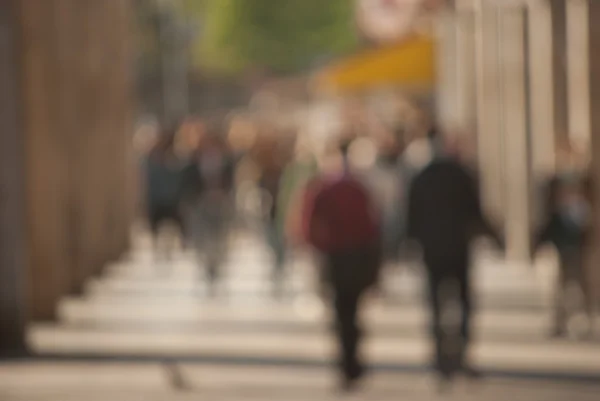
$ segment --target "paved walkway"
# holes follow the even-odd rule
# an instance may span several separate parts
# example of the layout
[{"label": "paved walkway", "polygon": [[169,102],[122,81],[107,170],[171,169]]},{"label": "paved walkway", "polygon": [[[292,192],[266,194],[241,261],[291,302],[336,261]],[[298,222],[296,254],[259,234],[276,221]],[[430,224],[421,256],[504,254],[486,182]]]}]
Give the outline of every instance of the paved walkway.
[{"label": "paved walkway", "polygon": [[[181,252],[169,264],[152,261],[146,241],[142,237],[129,258],[108,267],[104,277],[90,282],[84,297],[64,299],[60,308],[60,321],[54,324],[36,324],[30,328],[29,339],[35,351],[47,358],[45,363],[28,363],[18,366],[0,366],[0,400],[125,399],[194,399],[194,394],[170,392],[179,385],[214,399],[329,399],[334,381],[329,364],[335,349],[328,329],[329,316],[315,293],[315,270],[310,260],[297,257],[291,267],[289,296],[276,302],[270,293],[268,252],[258,239],[240,235],[233,242],[220,294],[215,300],[207,297],[205,283],[192,254]],[[458,399],[505,400],[510,389],[510,399],[537,400],[586,400],[589,392],[589,381],[600,376],[600,344],[589,341],[551,341],[546,337],[550,323],[549,309],[551,269],[540,271],[483,258],[477,264],[476,280],[479,296],[479,309],[475,324],[477,340],[472,352],[472,360],[491,378],[473,393],[463,391]],[[425,374],[431,348],[426,333],[428,314],[423,307],[422,280],[417,268],[388,271],[385,281],[389,298],[371,298],[363,317],[370,332],[364,353],[376,373],[364,399],[399,399],[394,394],[403,394],[408,401],[436,399]],[[574,334],[582,329],[576,319],[572,322]],[[27,389],[25,383],[39,383]],[[550,380],[560,384],[545,386]],[[577,397],[566,396],[577,390]],[[166,365],[156,361],[175,361]]]},{"label": "paved walkway", "polygon": [[0,365],[0,400],[5,401],[183,401],[191,400],[232,401],[260,400],[301,401],[357,400],[384,401],[402,400],[407,401],[431,401],[436,400],[485,401],[598,401],[600,386],[589,383],[573,383],[490,378],[478,383],[457,382],[450,393],[440,394],[430,377],[425,374],[401,373],[377,373],[371,376],[359,393],[348,396],[339,395],[333,386],[335,379],[328,370],[257,367],[230,367],[188,364],[179,365],[175,379],[169,369],[160,364],[118,363],[48,363]]}]

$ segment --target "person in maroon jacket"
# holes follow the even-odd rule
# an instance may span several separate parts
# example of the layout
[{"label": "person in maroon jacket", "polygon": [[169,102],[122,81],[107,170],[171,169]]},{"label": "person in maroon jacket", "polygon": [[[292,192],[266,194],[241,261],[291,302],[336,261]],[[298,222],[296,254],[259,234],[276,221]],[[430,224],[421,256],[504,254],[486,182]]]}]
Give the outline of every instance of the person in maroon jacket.
[{"label": "person in maroon jacket", "polygon": [[342,375],[343,390],[351,390],[364,373],[364,366],[360,360],[358,351],[361,338],[361,331],[357,317],[365,292],[376,282],[381,260],[380,249],[380,234],[378,213],[368,191],[357,177],[350,170],[347,156],[349,144],[345,142],[340,148],[343,164],[342,171],[336,174],[327,174],[312,182],[308,189],[306,216],[304,226],[305,236],[308,242],[319,251],[324,262],[324,274],[332,294],[332,304],[335,314],[336,332],[339,345],[339,365]]}]

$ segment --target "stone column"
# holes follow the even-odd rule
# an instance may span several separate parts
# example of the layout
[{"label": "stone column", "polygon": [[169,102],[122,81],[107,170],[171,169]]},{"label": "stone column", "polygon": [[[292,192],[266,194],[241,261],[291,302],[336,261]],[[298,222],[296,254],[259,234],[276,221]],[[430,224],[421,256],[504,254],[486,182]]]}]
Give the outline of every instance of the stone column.
[{"label": "stone column", "polygon": [[[587,0],[567,0],[567,60],[568,94],[569,132],[572,140],[585,145],[589,144],[591,132],[590,121],[590,102],[589,91],[590,83],[589,60],[589,45],[588,38],[589,32]],[[599,20],[593,23],[598,24]]]},{"label": "stone column", "polygon": [[544,211],[542,207],[544,192],[542,186],[553,172],[555,167],[555,146],[556,140],[554,128],[554,100],[553,86],[554,82],[553,67],[552,30],[552,15],[550,5],[547,0],[540,0],[529,4],[528,12],[528,59],[530,128],[531,162],[531,179],[530,183],[532,223],[536,226],[541,224]]},{"label": "stone column", "polygon": [[22,55],[24,134],[26,138],[27,167],[26,172],[27,216],[31,313],[33,318],[41,320],[55,319],[57,301],[68,292],[79,292],[90,275],[98,273],[108,260],[113,259],[127,246],[127,234],[131,220],[131,209],[128,205],[127,170],[130,166],[128,153],[131,131],[131,89],[133,80],[130,69],[128,39],[130,1],[102,2],[94,0],[19,1],[21,21],[21,43],[27,50]]},{"label": "stone column", "polygon": [[555,158],[555,146],[554,123],[552,117],[554,113],[554,99],[553,86],[554,82],[553,67],[552,28],[552,14],[550,4],[545,0],[541,0],[531,4],[528,10],[528,20],[529,78],[531,130],[532,164],[534,176],[538,177],[549,174],[554,170]]},{"label": "stone column", "polygon": [[554,131],[557,139],[562,138],[568,138],[569,132],[568,96],[567,75],[567,13],[566,0],[549,0],[551,8],[552,18],[553,68],[554,84],[553,83],[554,101]]},{"label": "stone column", "polygon": [[25,325],[26,317],[25,274],[23,267],[25,263],[25,229],[24,148],[24,143],[18,115],[20,115],[18,89],[18,56],[16,47],[17,21],[14,0],[0,0],[0,356],[22,353],[25,349]]},{"label": "stone column", "polygon": [[476,126],[477,113],[476,94],[476,62],[475,13],[472,7],[468,8],[464,7],[456,10],[455,25],[455,35],[456,51],[455,55],[457,92],[456,93],[456,119],[455,124],[457,129],[470,133],[474,131]]},{"label": "stone column", "polygon": [[67,172],[69,155],[68,141],[62,129],[59,91],[63,90],[57,77],[57,66],[61,64],[54,8],[56,1],[19,1],[20,29],[20,44],[27,50],[22,52],[21,64],[23,113],[26,160],[26,171],[28,275],[28,297],[31,317],[40,320],[50,320],[56,317],[56,303],[68,291],[71,281],[70,257],[71,247],[67,226],[69,205],[68,199],[69,185]]},{"label": "stone column", "polygon": [[133,221],[134,211],[135,181],[137,177],[134,173],[135,163],[132,146],[133,120],[133,89],[131,85],[134,63],[132,59],[132,41],[129,33],[132,16],[131,9],[132,3],[128,1],[105,2],[108,12],[109,20],[117,23],[104,23],[106,43],[110,50],[113,62],[106,65],[112,85],[107,88],[107,114],[113,117],[107,120],[106,131],[111,133],[107,152],[114,155],[116,163],[112,164],[111,169],[112,175],[108,190],[107,207],[108,211],[105,224],[105,235],[110,238],[106,255],[111,261],[119,257],[128,249],[131,225]]},{"label": "stone column", "polygon": [[82,248],[87,236],[81,202],[81,189],[85,181],[85,170],[82,166],[88,155],[81,150],[81,145],[89,141],[89,130],[85,130],[84,123],[86,115],[82,107],[81,93],[86,89],[82,85],[82,68],[80,60],[86,49],[87,37],[80,32],[87,22],[73,0],[47,1],[54,4],[52,14],[47,18],[55,18],[56,45],[54,49],[56,59],[61,60],[52,68],[55,75],[51,78],[57,82],[59,89],[54,94],[54,103],[57,110],[55,116],[57,127],[54,133],[64,149],[64,160],[67,166],[65,170],[65,187],[64,191],[65,213],[64,228],[67,244],[66,254],[68,274],[67,292],[78,295],[83,289],[83,285],[87,277],[86,266]]},{"label": "stone column", "polygon": [[529,256],[529,173],[527,127],[525,56],[524,42],[525,38],[525,10],[520,7],[508,7],[501,10],[501,54],[503,98],[503,133],[506,145],[505,160],[507,190],[506,205],[506,224],[507,254],[510,259],[517,260],[523,260]]},{"label": "stone column", "polygon": [[477,8],[476,21],[476,53],[477,103],[478,110],[477,115],[478,153],[480,182],[484,207],[498,222],[502,222],[504,217],[504,200],[505,196],[504,183],[504,148],[503,133],[501,129],[501,62],[499,50],[499,12],[495,6],[482,4]]},{"label": "stone column", "polygon": [[600,269],[597,267],[600,260],[600,54],[598,50],[600,47],[600,15],[600,3],[596,0],[588,0],[587,6],[588,16],[588,22],[589,46],[587,50],[589,57],[589,70],[590,88],[589,92],[591,112],[591,150],[592,160],[591,167],[594,184],[594,228],[595,226],[592,248],[593,253],[589,267],[592,273],[591,281],[592,281],[597,299],[600,298]]},{"label": "stone column", "polygon": [[438,123],[443,127],[448,127],[456,124],[456,120],[458,113],[457,101],[456,94],[459,92],[457,79],[458,73],[458,64],[457,60],[458,51],[456,33],[457,16],[453,8],[446,4],[439,12],[435,26],[438,46],[437,49],[437,87],[438,91],[436,95]]}]

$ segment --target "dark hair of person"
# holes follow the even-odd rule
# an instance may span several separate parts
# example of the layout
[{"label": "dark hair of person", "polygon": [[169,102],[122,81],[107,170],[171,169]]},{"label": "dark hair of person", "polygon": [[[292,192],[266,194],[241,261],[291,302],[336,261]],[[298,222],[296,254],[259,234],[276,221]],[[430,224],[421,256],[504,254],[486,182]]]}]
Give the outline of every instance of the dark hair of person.
[{"label": "dark hair of person", "polygon": [[439,139],[439,131],[437,127],[435,126],[433,126],[428,130],[427,135],[428,139],[432,140],[436,140]]},{"label": "dark hair of person", "polygon": [[337,149],[345,159],[348,155],[351,146],[355,139],[359,138],[357,134],[353,129],[349,129],[340,135],[337,140]]},{"label": "dark hair of person", "polygon": [[398,141],[398,143],[405,142],[406,130],[404,126],[398,126],[393,129],[393,135],[396,141]]},{"label": "dark hair of person", "polygon": [[339,146],[339,150],[341,154],[343,157],[347,157],[351,146],[352,144],[352,140],[348,139],[344,139],[340,142]]},{"label": "dark hair of person", "polygon": [[166,155],[168,152],[173,150],[175,142],[175,132],[168,130],[163,130],[152,150],[152,155],[160,157]]}]

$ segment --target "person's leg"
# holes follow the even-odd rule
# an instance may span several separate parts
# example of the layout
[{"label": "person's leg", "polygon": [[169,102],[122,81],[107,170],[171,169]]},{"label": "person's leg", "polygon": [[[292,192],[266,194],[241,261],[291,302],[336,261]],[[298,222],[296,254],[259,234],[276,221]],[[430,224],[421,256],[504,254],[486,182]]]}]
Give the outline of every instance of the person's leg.
[{"label": "person's leg", "polygon": [[559,266],[554,299],[554,326],[551,334],[555,337],[562,337],[566,335],[567,312],[566,308],[568,284],[569,283],[567,271],[569,268],[569,259],[565,251],[559,251]]},{"label": "person's leg", "polygon": [[327,280],[331,286],[332,292],[331,300],[335,319],[335,329],[338,345],[338,364],[340,371],[344,390],[351,390],[363,373],[363,367],[359,358],[358,351],[361,334],[358,319],[358,310],[361,297],[368,285],[364,281],[364,277],[357,273],[370,267],[365,263],[368,259],[361,256],[360,252],[342,252],[326,256],[324,261]]},{"label": "person's leg", "polygon": [[461,314],[461,323],[460,332],[461,336],[466,344],[470,339],[470,324],[472,309],[471,289],[468,274],[466,270],[458,276],[459,291]]},{"label": "person's leg", "polygon": [[279,231],[276,223],[272,221],[266,222],[266,231],[267,241],[271,249],[273,257],[273,262],[271,278],[273,283],[274,295],[281,296],[283,292],[285,269],[285,247],[283,237]]},{"label": "person's leg", "polygon": [[429,293],[428,295],[429,305],[431,312],[431,318],[430,329],[432,337],[434,341],[435,348],[434,367],[439,374],[448,375],[445,368],[444,345],[445,340],[444,331],[442,325],[442,307],[441,290],[443,279],[433,266],[428,266],[428,275]]},{"label": "person's leg", "polygon": [[191,207],[189,216],[190,220],[190,228],[191,240],[198,268],[198,277],[203,280],[205,277],[202,273],[202,265],[204,253],[203,251],[206,249],[206,224],[202,210],[203,205],[199,202]]},{"label": "person's leg", "polygon": [[165,208],[163,217],[164,221],[169,223],[168,226],[167,236],[165,239],[165,259],[169,261],[173,261],[176,250],[177,244],[184,232],[183,221],[178,205],[171,205]]},{"label": "person's leg", "polygon": [[166,243],[164,234],[165,222],[168,221],[168,212],[164,206],[160,206],[155,209],[153,213],[154,239],[154,245],[155,259],[159,260],[164,262],[167,258]]},{"label": "person's leg", "polygon": [[158,246],[159,248],[158,239],[160,219],[158,210],[155,208],[151,208],[148,212],[148,221],[150,230],[151,244],[151,250],[154,260],[156,260],[158,255]]},{"label": "person's leg", "polygon": [[335,294],[335,298],[336,326],[338,335],[339,347],[339,365],[343,375],[346,385],[351,385],[353,381],[359,378],[363,372],[363,367],[358,356],[358,347],[360,336],[360,331],[357,320],[358,304],[360,297],[359,293],[336,289]]},{"label": "person's leg", "polygon": [[469,274],[469,267],[465,264],[461,266],[462,270],[458,276],[459,295],[460,299],[461,313],[461,320],[460,335],[461,339],[459,358],[458,364],[465,373],[472,377],[476,377],[479,376],[478,372],[471,366],[468,357],[469,346],[471,339],[471,318],[473,310],[471,286]]},{"label": "person's leg", "polygon": [[220,234],[218,222],[212,221],[207,226],[208,231],[205,238],[206,240],[205,244],[206,268],[209,289],[211,296],[216,295],[216,288],[219,278],[221,259],[220,238]]},{"label": "person's leg", "polygon": [[590,277],[589,267],[586,263],[584,249],[579,249],[577,255],[577,259],[573,262],[577,264],[577,276],[575,279],[583,298],[583,305],[586,316],[588,320],[588,330],[587,335],[592,338],[595,333],[595,282],[592,276]]},{"label": "person's leg", "polygon": [[207,249],[207,264],[208,274],[213,295],[216,293],[216,287],[217,283],[221,278],[221,269],[228,252],[230,215],[227,202],[222,204],[212,204],[211,213],[208,219],[208,225],[209,231],[207,234],[208,238]]},{"label": "person's leg", "polygon": [[174,214],[173,218],[175,223],[176,229],[177,230],[179,250],[183,251],[186,247],[186,243],[188,242],[188,232],[187,215],[186,211],[181,208],[180,206],[176,206],[174,210]]},{"label": "person's leg", "polygon": [[198,234],[197,229],[198,231],[197,223],[198,225],[198,209],[199,205],[197,200],[191,200],[186,203],[182,209],[181,217],[183,222],[185,234],[184,233],[185,241],[185,246],[191,251],[195,252],[197,249],[197,243],[196,243]]},{"label": "person's leg", "polygon": [[585,311],[588,321],[588,337],[593,338],[595,334],[596,328],[595,330],[596,321],[595,317],[596,311],[596,307],[595,284],[594,280],[588,279],[586,274],[584,279],[580,282],[581,290],[583,294]]},{"label": "person's leg", "polygon": [[[200,266],[203,261],[204,275],[206,282],[209,295],[213,296],[216,295],[216,284],[218,277],[219,254],[218,243],[219,243],[218,236],[218,218],[214,206],[211,202],[204,200],[198,204],[196,222],[196,245]],[[204,256],[201,259],[200,255]]]}]

